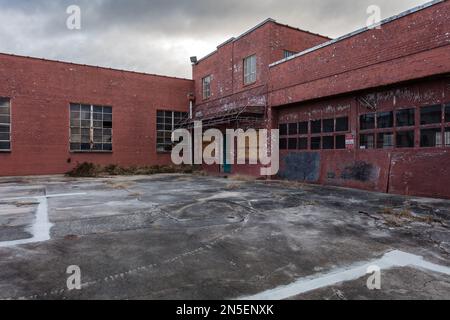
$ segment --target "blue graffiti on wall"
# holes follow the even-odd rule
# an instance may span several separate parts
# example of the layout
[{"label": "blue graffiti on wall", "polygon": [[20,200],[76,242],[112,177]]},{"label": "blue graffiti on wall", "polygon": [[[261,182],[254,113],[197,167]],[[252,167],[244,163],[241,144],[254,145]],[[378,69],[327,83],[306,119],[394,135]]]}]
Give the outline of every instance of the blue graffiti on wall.
[{"label": "blue graffiti on wall", "polygon": [[279,176],[284,179],[293,180],[305,181],[310,182],[318,182],[320,175],[320,154],[315,152],[303,152],[299,153],[290,153],[281,159],[284,163],[283,169],[280,170]]}]

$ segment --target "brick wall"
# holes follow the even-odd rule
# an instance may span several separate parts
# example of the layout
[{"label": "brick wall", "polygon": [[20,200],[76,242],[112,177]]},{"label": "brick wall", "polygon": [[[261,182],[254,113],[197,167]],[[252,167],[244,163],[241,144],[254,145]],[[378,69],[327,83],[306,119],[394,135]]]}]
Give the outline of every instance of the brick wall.
[{"label": "brick wall", "polygon": [[443,73],[450,72],[450,2],[446,1],[403,17],[383,25],[380,30],[376,29],[367,31],[283,63],[273,66],[270,70],[270,105],[276,106],[360,90]]},{"label": "brick wall", "polygon": [[[58,174],[67,172],[78,162],[88,161],[106,165],[113,163],[125,166],[138,165],[169,164],[170,159],[169,155],[156,153],[156,113],[158,109],[188,112],[188,94],[193,91],[193,81],[187,80],[64,63],[6,55],[0,55],[0,96],[11,98],[12,128],[12,151],[8,153],[0,153],[0,176],[21,175]],[[71,153],[69,149],[69,106],[70,102],[113,106],[113,153],[108,154],[88,153]]]}]

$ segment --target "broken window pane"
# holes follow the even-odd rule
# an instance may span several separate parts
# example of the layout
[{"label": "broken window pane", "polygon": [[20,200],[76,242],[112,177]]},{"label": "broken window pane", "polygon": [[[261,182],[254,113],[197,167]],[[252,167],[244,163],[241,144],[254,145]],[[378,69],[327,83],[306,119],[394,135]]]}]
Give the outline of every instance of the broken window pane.
[{"label": "broken window pane", "polygon": [[314,150],[320,150],[321,148],[321,137],[312,137],[311,140],[311,149]]},{"label": "broken window pane", "polygon": [[299,138],[298,145],[298,149],[303,150],[307,150],[308,148],[308,138]]},{"label": "broken window pane", "polygon": [[179,128],[181,119],[187,119],[189,114],[185,112],[165,111],[157,111],[157,141],[156,146],[157,152],[171,152],[173,145],[171,138],[172,136],[172,132]]},{"label": "broken window pane", "polygon": [[323,121],[323,132],[326,133],[330,133],[334,132],[335,128],[334,127],[334,119],[326,119],[324,120]]},{"label": "broken window pane", "polygon": [[296,123],[290,123],[289,126],[289,135],[297,135],[298,133],[298,124]]},{"label": "broken window pane", "polygon": [[409,131],[399,131],[397,132],[396,145],[397,148],[413,148],[415,145],[415,134],[413,130]]},{"label": "broken window pane", "polygon": [[[112,151],[112,107],[71,104],[70,107],[70,150],[76,152],[99,151]],[[110,145],[105,149],[102,143],[106,141]],[[103,128],[107,128],[108,131],[104,132]]]},{"label": "broken window pane", "polygon": [[346,149],[346,136],[344,135],[339,135],[341,136],[336,136],[336,149]]},{"label": "broken window pane", "polygon": [[394,146],[394,134],[391,132],[387,133],[379,133],[377,136],[377,148],[381,149],[388,148],[393,148]]},{"label": "broken window pane", "polygon": [[360,149],[372,149],[374,148],[375,136],[374,134],[361,134],[360,137]]},{"label": "broken window pane", "polygon": [[421,111],[421,123],[422,125],[431,124],[441,123],[442,119],[442,106],[440,105],[436,105],[434,106],[422,107],[420,113]]},{"label": "broken window pane", "polygon": [[432,129],[422,129],[421,132],[421,147],[438,147],[442,146],[442,132],[440,128],[436,128]]},{"label": "broken window pane", "polygon": [[299,128],[299,134],[308,134],[308,122],[301,122],[298,124]]},{"label": "broken window pane", "polygon": [[405,110],[400,110],[396,111],[396,125],[397,127],[414,126],[415,124],[415,109],[403,109]]},{"label": "broken window pane", "polygon": [[317,133],[321,133],[322,131],[322,122],[321,120],[317,120],[315,121],[311,121],[311,133],[315,134]]},{"label": "broken window pane", "polygon": [[348,117],[344,117],[340,118],[337,118],[336,121],[336,132],[344,132],[349,130],[349,126],[348,119],[349,121]]},{"label": "broken window pane", "polygon": [[375,127],[375,114],[373,113],[373,114],[360,115],[360,129],[363,130],[374,129]]},{"label": "broken window pane", "polygon": [[380,128],[392,128],[393,126],[393,112],[381,112],[383,113],[378,113],[377,118],[377,127]]},{"label": "broken window pane", "polygon": [[280,136],[284,136],[288,134],[288,125],[286,124],[280,124],[279,126]]},{"label": "broken window pane", "polygon": [[323,144],[322,148],[326,150],[333,149],[334,149],[334,136],[324,136],[322,141],[323,143]]}]

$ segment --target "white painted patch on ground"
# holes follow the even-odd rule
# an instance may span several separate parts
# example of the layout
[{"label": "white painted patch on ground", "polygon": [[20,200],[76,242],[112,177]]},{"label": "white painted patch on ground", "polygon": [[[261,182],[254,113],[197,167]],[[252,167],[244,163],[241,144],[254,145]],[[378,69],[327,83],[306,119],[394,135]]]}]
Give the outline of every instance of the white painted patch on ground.
[{"label": "white painted patch on ground", "polygon": [[70,194],[59,194],[35,197],[35,196],[15,198],[11,199],[1,200],[4,201],[14,201],[28,199],[33,199],[39,202],[37,209],[35,219],[34,221],[27,231],[31,233],[33,237],[26,239],[22,239],[11,241],[6,241],[0,242],[0,247],[10,247],[18,245],[26,244],[43,242],[47,241],[51,239],[50,232],[53,225],[49,220],[48,213],[48,198],[66,197],[77,196],[85,195],[85,193],[72,193]]},{"label": "white painted patch on ground", "polygon": [[238,300],[281,300],[286,299],[315,290],[337,284],[358,279],[367,275],[368,267],[376,265],[382,270],[386,270],[398,267],[413,267],[418,269],[427,270],[439,273],[450,275],[450,268],[425,261],[423,257],[414,255],[400,251],[393,251],[386,254],[380,259],[364,263],[360,263],[344,268],[338,269],[326,274],[320,274],[300,279],[293,283],[260,293],[252,296],[242,297]]}]

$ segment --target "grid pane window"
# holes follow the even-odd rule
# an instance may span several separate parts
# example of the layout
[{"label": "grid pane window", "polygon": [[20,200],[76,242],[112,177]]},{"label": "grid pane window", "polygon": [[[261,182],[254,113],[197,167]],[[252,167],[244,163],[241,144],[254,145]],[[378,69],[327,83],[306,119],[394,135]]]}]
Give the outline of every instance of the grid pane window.
[{"label": "grid pane window", "polygon": [[206,76],[208,77],[203,78],[202,82],[203,98],[203,99],[207,99],[211,97],[211,76]]},{"label": "grid pane window", "polygon": [[175,130],[180,128],[182,123],[184,119],[188,118],[188,113],[183,112],[163,111],[157,111],[157,152],[171,152],[173,144],[172,141],[172,134]]},{"label": "grid pane window", "polygon": [[110,152],[113,150],[112,145],[112,126],[113,122],[112,115],[112,107],[76,104],[70,104],[70,150],[74,152]]},{"label": "grid pane window", "polygon": [[396,113],[396,125],[397,127],[414,126],[415,124],[415,109],[406,109],[402,110],[398,110]]},{"label": "grid pane window", "polygon": [[11,148],[11,133],[10,126],[11,122],[10,115],[10,100],[6,98],[0,98],[0,151],[9,151]]},{"label": "grid pane window", "polygon": [[256,82],[256,55],[255,55],[245,58],[244,61],[244,84],[247,85]]}]

